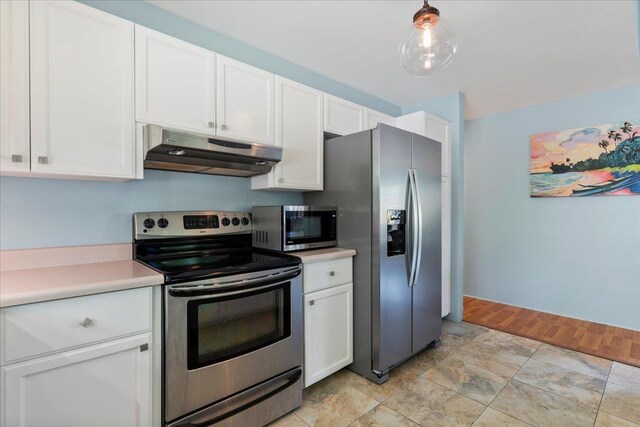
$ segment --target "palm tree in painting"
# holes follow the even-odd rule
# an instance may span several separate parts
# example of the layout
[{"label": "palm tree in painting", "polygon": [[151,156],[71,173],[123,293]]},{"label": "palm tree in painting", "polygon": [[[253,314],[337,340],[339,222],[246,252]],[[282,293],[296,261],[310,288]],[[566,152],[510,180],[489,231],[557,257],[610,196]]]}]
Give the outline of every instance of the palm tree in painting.
[{"label": "palm tree in painting", "polygon": [[608,133],[608,138],[610,139],[614,139],[615,133],[616,133],[615,130],[609,130]]},{"label": "palm tree in painting", "polygon": [[608,153],[607,148],[610,144],[605,140],[603,140],[599,143],[598,144],[599,146],[604,149],[605,153]]},{"label": "palm tree in painting", "polygon": [[621,134],[616,132],[613,139],[614,139],[615,145],[617,148],[617,142],[621,141],[622,139],[622,138]]},{"label": "palm tree in painting", "polygon": [[620,129],[629,136],[629,139],[631,139],[631,135],[632,125],[630,122],[626,121],[625,121],[623,125]]}]

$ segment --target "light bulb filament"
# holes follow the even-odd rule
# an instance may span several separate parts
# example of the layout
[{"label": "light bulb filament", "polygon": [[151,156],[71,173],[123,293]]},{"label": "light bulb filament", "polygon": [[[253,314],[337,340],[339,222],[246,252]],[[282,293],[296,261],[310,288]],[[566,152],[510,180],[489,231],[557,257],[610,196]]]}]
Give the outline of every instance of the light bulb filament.
[{"label": "light bulb filament", "polygon": [[423,47],[428,48],[432,47],[432,39],[431,32],[429,28],[425,28],[423,31],[422,40],[423,44],[422,42]]}]

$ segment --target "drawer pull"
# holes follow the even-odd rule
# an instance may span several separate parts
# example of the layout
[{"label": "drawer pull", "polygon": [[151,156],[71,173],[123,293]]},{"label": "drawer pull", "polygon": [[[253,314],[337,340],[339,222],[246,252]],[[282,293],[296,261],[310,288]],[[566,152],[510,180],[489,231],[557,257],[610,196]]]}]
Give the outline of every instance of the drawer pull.
[{"label": "drawer pull", "polygon": [[84,319],[80,324],[82,327],[87,328],[93,325],[94,321],[88,317]]},{"label": "drawer pull", "polygon": [[331,271],[330,270],[329,275],[333,277],[334,275],[335,277],[335,271]]},{"label": "drawer pull", "polygon": [[311,300],[310,302],[309,300],[309,305],[312,306],[315,304],[315,300]]}]

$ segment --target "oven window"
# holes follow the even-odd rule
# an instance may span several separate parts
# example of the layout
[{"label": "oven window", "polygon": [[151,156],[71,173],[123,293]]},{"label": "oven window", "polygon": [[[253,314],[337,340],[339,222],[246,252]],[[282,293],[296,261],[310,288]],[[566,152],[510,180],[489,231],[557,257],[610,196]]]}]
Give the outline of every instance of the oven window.
[{"label": "oven window", "polygon": [[290,336],[290,283],[286,283],[267,290],[250,292],[231,296],[190,301],[187,305],[188,317],[188,370],[194,369],[227,360],[253,351],[269,345]]},{"label": "oven window", "polygon": [[336,230],[336,211],[320,211],[316,212],[310,211],[286,211],[286,231],[285,229],[286,245],[294,244],[318,242],[335,240]]}]

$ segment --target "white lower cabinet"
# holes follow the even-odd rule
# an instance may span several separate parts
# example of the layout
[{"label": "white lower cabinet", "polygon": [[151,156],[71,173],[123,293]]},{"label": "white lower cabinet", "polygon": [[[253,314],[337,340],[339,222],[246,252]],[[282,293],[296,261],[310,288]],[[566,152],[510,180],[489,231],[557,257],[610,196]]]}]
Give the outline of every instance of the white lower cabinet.
[{"label": "white lower cabinet", "polygon": [[151,426],[150,398],[151,394],[150,369],[151,365],[150,333],[136,336],[3,367],[3,427],[17,426],[32,427],[45,426],[76,427]]},{"label": "white lower cabinet", "polygon": [[[304,382],[307,387],[347,366],[353,362],[353,305],[352,260],[351,256],[332,260],[306,263],[302,255],[304,267],[303,279],[304,297]],[[317,285],[320,279],[325,286]],[[327,276],[323,274],[326,270]]]},{"label": "white lower cabinet", "polygon": [[[0,342],[2,346],[3,363],[0,369],[0,426],[5,427],[58,427],[151,427],[153,418],[159,419],[152,411],[159,407],[151,402],[160,383],[152,377],[152,365],[158,363],[159,349],[152,345],[152,312],[159,312],[159,304],[152,303],[150,287],[137,289],[3,308],[0,312]],[[43,321],[50,318],[50,325]]]},{"label": "white lower cabinet", "polygon": [[352,307],[353,295],[353,284],[349,283],[320,291],[309,293],[304,296],[305,316],[305,387],[310,385],[348,365],[353,362],[353,311]]}]

